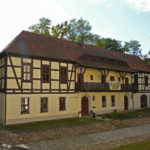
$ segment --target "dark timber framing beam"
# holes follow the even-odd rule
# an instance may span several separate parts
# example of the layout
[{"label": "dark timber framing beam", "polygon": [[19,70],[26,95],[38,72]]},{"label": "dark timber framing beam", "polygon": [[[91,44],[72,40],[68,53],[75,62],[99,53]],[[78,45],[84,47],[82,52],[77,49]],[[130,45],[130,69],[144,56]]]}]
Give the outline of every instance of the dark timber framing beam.
[{"label": "dark timber framing beam", "polygon": [[18,88],[21,89],[19,82],[17,78],[17,75],[14,67],[13,64],[11,57],[9,55],[9,60],[14,74]]}]

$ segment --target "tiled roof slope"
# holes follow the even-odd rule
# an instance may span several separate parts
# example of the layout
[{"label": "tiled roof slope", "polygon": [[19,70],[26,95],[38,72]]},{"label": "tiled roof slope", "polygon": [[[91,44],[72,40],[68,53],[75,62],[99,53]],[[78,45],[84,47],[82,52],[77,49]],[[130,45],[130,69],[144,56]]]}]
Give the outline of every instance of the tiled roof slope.
[{"label": "tiled roof slope", "polygon": [[[74,61],[85,66],[88,66],[98,68],[102,68],[119,70],[126,71],[135,71],[133,70],[144,72],[150,72],[150,66],[140,59],[139,57],[121,53],[119,52],[107,50],[102,48],[98,48],[94,46],[89,46],[79,43],[69,41],[52,37],[44,35],[37,34],[25,31],[23,31],[1,52],[4,53],[11,53],[15,54],[26,55],[49,58],[64,60]],[[124,61],[127,65],[123,66],[120,66],[116,64],[109,64],[97,62],[83,60],[79,59],[82,55],[86,55],[99,56],[103,58],[116,60],[120,61]]]}]

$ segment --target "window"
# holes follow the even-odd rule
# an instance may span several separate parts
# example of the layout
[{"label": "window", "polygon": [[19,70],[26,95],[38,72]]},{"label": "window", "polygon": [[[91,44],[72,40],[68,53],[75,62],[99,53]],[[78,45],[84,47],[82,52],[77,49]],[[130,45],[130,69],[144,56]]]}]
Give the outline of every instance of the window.
[{"label": "window", "polygon": [[115,106],[115,96],[111,96],[111,106]]},{"label": "window", "polygon": [[127,78],[125,78],[125,84],[129,84],[129,79]]},{"label": "window", "polygon": [[93,101],[95,101],[95,96],[93,96]]},{"label": "window", "polygon": [[103,74],[101,77],[101,83],[104,84],[106,83],[106,78]]},{"label": "window", "polygon": [[121,81],[119,76],[118,79],[119,83]]},{"label": "window", "polygon": [[80,83],[84,81],[83,76],[83,74],[79,73],[78,74],[78,82]]},{"label": "window", "polygon": [[115,81],[114,76],[110,76],[110,81]]},{"label": "window", "polygon": [[134,76],[134,83],[137,84],[138,84],[138,75],[136,73]]},{"label": "window", "polygon": [[41,100],[41,113],[44,112],[48,112],[48,97],[42,97]]},{"label": "window", "polygon": [[60,67],[60,83],[64,84],[68,82],[67,81],[68,75],[67,77],[68,72],[67,67]]},{"label": "window", "polygon": [[145,86],[148,86],[148,76],[145,76],[144,78],[145,82]]},{"label": "window", "polygon": [[90,79],[93,80],[93,75],[90,75]]},{"label": "window", "polygon": [[62,111],[66,110],[66,98],[64,97],[60,97],[59,100],[59,110]]},{"label": "window", "polygon": [[106,107],[106,96],[102,96],[102,107]]},{"label": "window", "polygon": [[30,82],[31,80],[31,64],[25,63],[23,65],[22,75],[23,73],[23,81],[26,82]]},{"label": "window", "polygon": [[50,66],[48,65],[43,65],[42,68],[42,81],[45,82],[49,82],[50,80]]},{"label": "window", "polygon": [[21,98],[21,114],[28,114],[29,112],[29,98]]}]

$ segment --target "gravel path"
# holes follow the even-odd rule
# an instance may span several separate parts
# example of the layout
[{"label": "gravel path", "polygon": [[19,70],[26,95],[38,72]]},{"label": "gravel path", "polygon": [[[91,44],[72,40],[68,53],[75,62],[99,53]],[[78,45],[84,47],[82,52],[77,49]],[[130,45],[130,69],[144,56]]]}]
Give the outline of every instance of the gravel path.
[{"label": "gravel path", "polygon": [[89,134],[80,136],[76,136],[67,138],[62,138],[60,139],[43,141],[34,143],[27,144],[25,145],[34,150],[74,150],[87,149],[92,146],[95,147],[93,150],[96,149],[95,145],[98,145],[104,143],[111,142],[117,140],[121,140],[124,138],[134,137],[137,136],[137,137],[141,135],[148,134],[150,133],[150,125],[142,125],[144,126],[131,127],[119,129],[111,131],[103,132],[104,133]]}]

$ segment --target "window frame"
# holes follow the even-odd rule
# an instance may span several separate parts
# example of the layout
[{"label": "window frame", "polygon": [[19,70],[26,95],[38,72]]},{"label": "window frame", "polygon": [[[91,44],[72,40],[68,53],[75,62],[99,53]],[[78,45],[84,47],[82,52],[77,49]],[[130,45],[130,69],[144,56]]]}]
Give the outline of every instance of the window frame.
[{"label": "window frame", "polygon": [[[68,81],[68,68],[63,66],[60,66],[59,75],[60,78],[59,79],[60,79],[60,84],[67,84]],[[62,71],[63,70],[63,71]],[[65,71],[64,71],[65,70]],[[65,73],[64,73],[65,72]]]},{"label": "window frame", "polygon": [[125,84],[128,85],[129,83],[129,78],[127,77],[125,77]]},{"label": "window frame", "polygon": [[92,75],[90,75],[90,80],[94,80],[94,76]]},{"label": "window frame", "polygon": [[[23,63],[22,66],[22,81],[25,82],[31,82],[32,80],[32,64],[30,63]],[[24,71],[24,66],[30,66],[30,72]],[[24,79],[25,74],[29,74],[30,76],[30,80]]]},{"label": "window frame", "polygon": [[[111,107],[115,107],[116,105],[115,95],[111,95]],[[114,102],[113,103],[113,101],[114,101]]]},{"label": "window frame", "polygon": [[[107,107],[106,96],[102,96],[102,108],[103,108]],[[105,100],[105,104],[104,102]],[[103,98],[104,98],[104,99],[103,100]]]},{"label": "window frame", "polygon": [[[44,113],[48,112],[48,97],[41,97],[40,100],[40,113]],[[46,108],[47,106],[46,111],[42,110],[42,98],[46,98],[47,103],[46,101]]]},{"label": "window frame", "polygon": [[[41,72],[42,82],[45,83],[49,83],[51,79],[51,69],[50,65],[42,65],[42,70],[41,68],[42,74]],[[49,73],[44,73],[44,68],[48,68],[48,72]],[[48,79],[49,80],[43,80],[43,76],[45,76],[45,79],[46,79],[47,74],[48,74]]]},{"label": "window frame", "polygon": [[[29,114],[30,112],[30,98],[28,97],[22,97],[20,100],[20,113],[21,115],[25,114]],[[28,104],[25,104],[25,100],[24,103],[23,107],[22,105],[22,100],[25,99],[23,100],[28,99]],[[25,109],[23,110],[27,110],[25,108],[25,106],[28,106],[28,111],[26,112],[27,111],[22,111],[22,107]]]},{"label": "window frame", "polygon": [[[59,111],[66,111],[66,97],[59,97]],[[63,105],[62,103],[61,105],[61,99],[64,98],[64,105],[63,107],[65,108],[60,107]]]},{"label": "window frame", "polygon": [[115,81],[115,77],[114,76],[110,76],[110,81]]},{"label": "window frame", "polygon": [[102,84],[106,84],[106,76],[102,75],[101,76],[101,82]]},{"label": "window frame", "polygon": [[144,84],[147,88],[148,84],[149,86],[148,81],[148,76],[144,76]]}]

